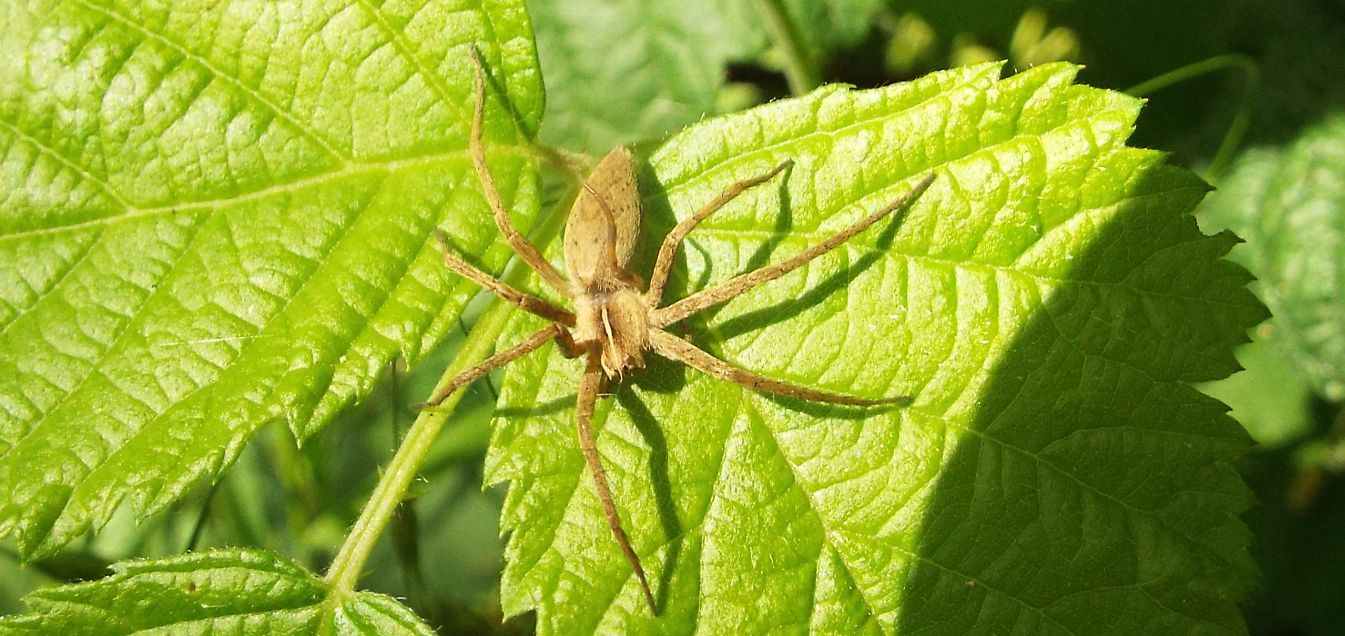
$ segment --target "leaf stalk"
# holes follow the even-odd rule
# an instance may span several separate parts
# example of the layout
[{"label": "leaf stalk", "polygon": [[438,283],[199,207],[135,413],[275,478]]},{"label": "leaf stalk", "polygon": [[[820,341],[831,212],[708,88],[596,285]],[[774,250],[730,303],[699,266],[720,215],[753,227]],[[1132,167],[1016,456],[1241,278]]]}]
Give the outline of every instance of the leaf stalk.
[{"label": "leaf stalk", "polygon": [[771,40],[780,49],[785,59],[784,72],[792,94],[796,96],[802,96],[821,84],[821,80],[816,57],[805,50],[806,44],[799,35],[795,24],[791,21],[785,8],[780,0],[758,0],[758,6]]},{"label": "leaf stalk", "polygon": [[[325,578],[335,594],[351,592],[362,575],[364,566],[382,534],[394,516],[430,451],[434,441],[464,395],[464,390],[458,390],[449,396],[436,408],[422,410],[411,426],[328,569]],[[468,333],[457,355],[445,370],[432,394],[436,394],[459,373],[475,365],[487,357],[517,310],[514,305],[496,298]],[[538,245],[546,245],[558,234],[564,215],[553,212],[544,215],[533,239]],[[512,267],[503,280],[516,285],[522,282],[531,270],[525,267]]]},{"label": "leaf stalk", "polygon": [[1222,142],[1211,160],[1207,173],[1211,181],[1216,181],[1227,169],[1250,124],[1254,97],[1259,90],[1260,82],[1260,70],[1255,61],[1246,55],[1228,54],[1212,57],[1186,65],[1140,83],[1125,90],[1127,94],[1138,97],[1145,97],[1160,90],[1209,73],[1227,70],[1241,71],[1243,78],[1243,95]]}]

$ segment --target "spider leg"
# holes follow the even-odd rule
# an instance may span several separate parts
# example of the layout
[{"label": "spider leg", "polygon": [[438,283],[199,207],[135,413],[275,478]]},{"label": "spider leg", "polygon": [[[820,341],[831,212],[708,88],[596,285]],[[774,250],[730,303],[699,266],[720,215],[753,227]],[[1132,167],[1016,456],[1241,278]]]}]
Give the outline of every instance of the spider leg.
[{"label": "spider leg", "polygon": [[677,249],[686,236],[703,220],[748,189],[765,183],[791,165],[793,160],[786,160],[768,172],[742,180],[729,186],[717,197],[688,217],[679,222],[665,237],[658,254],[652,273],[646,299],[650,306],[657,306],[661,301],[663,293]]},{"label": "spider leg", "polygon": [[607,396],[609,397],[612,395],[611,380],[604,374],[601,379],[598,391],[599,397]]},{"label": "spider leg", "polygon": [[487,166],[483,144],[483,134],[486,84],[483,63],[477,50],[474,46],[470,48],[475,75],[475,99],[469,147],[471,159],[493,213],[496,224],[508,243],[526,264],[531,268],[548,284],[561,294],[570,297],[571,291],[565,279],[513,225]]},{"label": "spider leg", "polygon": [[579,386],[576,414],[579,443],[589,470],[593,478],[597,492],[608,526],[640,584],[644,598],[651,612],[657,614],[656,604],[639,557],[631,546],[628,538],[622,527],[596,445],[591,423],[602,375],[599,353],[591,349],[588,355],[586,368]]},{"label": "spider leg", "polygon": [[653,311],[653,325],[660,327],[677,322],[708,307],[727,301],[760,284],[779,278],[838,246],[883,218],[905,207],[925,192],[936,176],[932,173],[922,179],[907,193],[886,206],[802,252],[782,262],[745,273],[713,287],[695,293],[669,306]]},{"label": "spider leg", "polygon": [[661,329],[650,329],[650,339],[653,350],[663,356],[683,363],[707,374],[739,385],[749,389],[811,401],[852,406],[897,405],[909,405],[912,398],[905,396],[886,398],[865,398],[827,392],[783,381],[771,379],[733,365],[717,358],[687,341]]},{"label": "spider leg", "polygon": [[432,397],[427,401],[414,405],[419,409],[432,408],[440,404],[455,391],[498,368],[539,348],[562,333],[567,333],[565,327],[556,323],[552,323],[529,336],[524,340],[510,348],[497,353],[478,364],[462,372],[453,378]]},{"label": "spider leg", "polygon": [[447,237],[441,230],[435,229],[434,234],[440,243],[446,266],[456,273],[488,289],[497,295],[527,311],[543,318],[572,327],[576,323],[574,314],[547,301],[517,289],[495,278],[464,260],[454,252]]},{"label": "spider leg", "polygon": [[587,350],[578,344],[574,339],[572,334],[567,330],[563,330],[556,336],[556,340],[562,355],[568,359],[572,359],[584,354]]}]

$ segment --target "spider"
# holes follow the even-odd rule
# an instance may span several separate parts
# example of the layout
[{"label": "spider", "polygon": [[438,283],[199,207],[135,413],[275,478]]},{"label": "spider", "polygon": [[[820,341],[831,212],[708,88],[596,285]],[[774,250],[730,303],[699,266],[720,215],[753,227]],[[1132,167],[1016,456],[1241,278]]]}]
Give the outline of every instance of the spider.
[{"label": "spider", "polygon": [[568,215],[562,242],[567,279],[513,226],[486,164],[482,139],[486,83],[480,52],[470,49],[475,75],[475,100],[469,146],[470,155],[499,230],[517,255],[548,285],[573,303],[573,311],[507,285],[456,255],[446,235],[436,230],[447,268],[527,311],[551,322],[520,342],[454,377],[420,408],[435,408],[457,389],[555,340],[564,356],[586,358],[577,393],[576,420],[578,441],[611,532],[638,581],[651,614],[658,611],[645,571],[621,524],[595,443],[591,420],[603,384],[644,368],[646,350],[743,387],[798,399],[853,406],[909,405],[910,397],[866,398],[833,393],[768,378],[725,362],[665,329],[702,310],[728,301],[761,284],[780,277],[831,250],[921,196],[935,177],[927,174],[906,194],[812,247],[781,262],[745,273],[661,307],[663,293],[679,244],[702,220],[748,189],[766,183],[792,165],[788,160],[761,174],[730,185],[720,195],[677,224],[661,243],[647,288],[628,267],[635,250],[641,222],[634,157],[622,146],[603,157],[587,178]]}]

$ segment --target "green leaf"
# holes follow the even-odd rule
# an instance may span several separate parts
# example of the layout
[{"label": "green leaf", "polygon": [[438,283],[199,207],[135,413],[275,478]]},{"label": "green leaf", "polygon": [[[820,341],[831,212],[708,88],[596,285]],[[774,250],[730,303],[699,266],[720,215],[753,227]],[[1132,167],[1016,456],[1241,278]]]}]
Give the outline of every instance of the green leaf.
[{"label": "green leaf", "polygon": [[[645,184],[646,266],[659,236],[730,184],[791,158],[796,164],[781,180],[742,196],[691,234],[667,300],[794,253],[900,195],[930,170],[938,178],[903,221],[876,227],[809,266],[686,323],[690,338],[725,358],[771,376],[862,396],[913,394],[910,409],[856,411],[763,396],[657,359],[598,405],[598,443],[626,529],[652,578],[661,616],[652,618],[606,525],[574,438],[573,405],[580,366],[552,350],[517,361],[500,392],[511,417],[500,418],[487,462],[487,480],[511,482],[501,524],[511,532],[502,595],[507,615],[537,609],[540,633],[815,631],[829,633],[1181,633],[1243,630],[1235,603],[1251,578],[1246,527],[1235,518],[1250,500],[1231,463],[1249,444],[1223,405],[1193,389],[1190,383],[1225,377],[1237,368],[1231,351],[1266,313],[1246,288],[1247,272],[1222,258],[1236,239],[1201,234],[1189,213],[1208,188],[1189,172],[1165,165],[1162,153],[1125,147],[1140,104],[1127,96],[1072,84],[1075,67],[1049,64],[1000,81],[997,65],[980,64],[877,90],[855,91],[836,86],[692,127],[653,151]],[[536,325],[520,319],[515,335]]]},{"label": "green leaf", "polygon": [[[531,0],[527,3],[535,25],[547,96],[547,111],[541,135],[545,142],[594,152],[638,140],[663,137],[714,112],[716,95],[726,80],[727,64],[760,56],[771,43],[756,2],[719,2],[712,0]],[[871,27],[871,16],[881,3],[875,0],[786,0],[781,8],[806,51],[820,64],[831,49],[856,43]]]},{"label": "green leaf", "polygon": [[640,138],[665,135],[712,111],[716,92],[722,81],[727,60],[745,53],[740,36],[725,20],[716,19],[716,2],[693,0],[687,3],[663,2],[624,2],[618,10],[605,0],[531,0],[528,5],[535,24],[538,50],[547,87],[547,111],[541,135],[545,142],[596,151]]},{"label": "green leaf", "polygon": [[[820,66],[826,63],[836,49],[852,46],[860,42],[874,27],[874,15],[886,4],[880,0],[767,0],[779,5],[789,25],[791,34],[798,39],[798,44],[813,64]],[[754,25],[761,25],[761,17],[756,16],[750,23]],[[777,34],[773,43],[777,47],[782,45]],[[763,0],[758,0],[752,4],[763,5]]]},{"label": "green leaf", "polygon": [[[435,1],[411,5],[358,2],[246,3],[208,1],[161,3],[32,0],[0,7],[0,197],[0,489],[0,535],[14,532],[25,555],[45,554],[101,522],[126,498],[141,515],[161,509],[197,479],[218,474],[266,421],[285,420],[301,440],[321,428],[340,408],[365,394],[391,358],[401,353],[414,360],[442,337],[477,287],[446,274],[428,234],[438,224],[487,269],[506,262],[465,150],[471,104],[469,45],[477,43],[524,131],[535,129],[543,104],[528,21],[518,2]],[[501,149],[491,166],[521,224],[529,224],[539,202],[532,159]],[[513,124],[495,104],[487,134],[514,144]]]},{"label": "green leaf", "polygon": [[41,589],[25,597],[32,613],[0,619],[0,634],[129,634],[133,633],[216,634],[409,634],[430,635],[436,633],[409,610],[385,595],[362,592],[335,596],[326,584],[293,562],[271,553],[253,550],[222,550],[166,558],[129,561],[115,565],[115,574],[99,581]]},{"label": "green leaf", "polygon": [[1315,427],[1311,406],[1312,386],[1298,370],[1281,345],[1275,331],[1276,320],[1272,319],[1257,329],[1254,341],[1239,348],[1236,356],[1244,369],[1226,379],[1202,385],[1201,390],[1231,406],[1230,416],[1240,422],[1260,447],[1269,448],[1287,446],[1310,435]]},{"label": "green leaf", "polygon": [[1345,168],[1345,115],[1337,113],[1307,130],[1284,148],[1260,148],[1246,152],[1202,209],[1202,216],[1217,226],[1230,228],[1248,242],[1233,254],[1258,277],[1258,289],[1274,316],[1277,339],[1317,390],[1335,400],[1345,399],[1345,304]]}]

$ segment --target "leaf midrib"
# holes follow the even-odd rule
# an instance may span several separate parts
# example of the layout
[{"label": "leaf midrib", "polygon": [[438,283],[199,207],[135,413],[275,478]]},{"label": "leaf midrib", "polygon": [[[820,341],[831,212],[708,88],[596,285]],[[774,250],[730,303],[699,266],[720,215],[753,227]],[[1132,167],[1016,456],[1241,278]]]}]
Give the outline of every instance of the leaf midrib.
[{"label": "leaf midrib", "polygon": [[[129,206],[121,213],[79,222],[11,233],[0,236],[0,242],[66,232],[138,220],[175,213],[216,209],[265,199],[272,196],[299,190],[346,178],[382,173],[391,174],[403,170],[466,159],[468,153],[465,147],[448,151],[388,161],[352,163],[332,171],[316,173],[225,197],[145,208]],[[511,145],[488,146],[488,150],[514,150],[505,154],[512,156],[527,156],[528,152]]]},{"label": "leaf midrib", "polygon": [[[8,462],[10,454],[28,439],[39,432],[54,413],[83,387],[88,380],[96,375],[103,362],[115,349],[125,335],[132,332],[145,307],[163,290],[168,289],[169,285],[161,285],[147,298],[95,360],[89,361],[90,370],[74,388],[67,392],[42,414],[22,436],[0,454],[0,467]],[[353,173],[353,165],[339,170],[227,199],[196,204],[195,208],[209,210],[211,214],[191,225],[198,230],[182,249],[174,263],[163,277],[163,281],[169,280],[184,257],[192,251],[192,244],[199,232],[227,202],[258,199],[273,194],[349,176]],[[416,166],[465,157],[465,150],[389,162],[365,164],[367,173],[392,172],[388,166]],[[88,472],[80,480],[80,484],[86,483],[123,450],[115,449],[94,466],[88,466]],[[168,411],[164,411],[147,420],[128,440],[133,439],[160,421]],[[281,316],[312,278],[311,274],[271,319]],[[184,395],[173,404],[183,403],[202,390],[210,388],[214,382],[207,382]],[[66,494],[63,508],[68,507],[71,501],[78,497],[81,490],[78,486]],[[158,213],[179,212],[190,208],[184,205],[161,209]],[[239,349],[233,360],[240,358],[255,341],[250,341]],[[256,333],[264,332],[271,321],[257,329]],[[333,243],[332,250],[336,250],[344,238]],[[517,151],[517,146],[498,146],[504,148]],[[222,374],[228,370],[227,365],[218,371]],[[343,229],[349,229],[354,226],[353,222]],[[70,521],[63,516],[57,521]],[[320,266],[314,269],[315,274],[321,270]],[[114,218],[126,219],[125,215]],[[17,324],[17,320],[6,327]],[[87,523],[86,518],[79,523]]]},{"label": "leaf midrib", "polygon": [[[127,16],[110,8],[83,0],[69,0],[74,4],[107,17],[167,47],[209,71],[211,76],[226,81],[249,99],[265,107],[291,127],[313,141],[339,163],[334,171],[309,175],[256,190],[218,199],[145,208],[134,205],[111,183],[9,121],[0,118],[0,124],[18,137],[69,168],[96,186],[123,209],[122,213],[79,222],[0,235],[0,242],[80,229],[122,221],[129,221],[178,211],[220,206],[236,202],[243,202],[337,178],[382,170],[392,171],[402,167],[465,155],[467,149],[388,161],[358,162],[347,154],[337,151],[332,143],[293,113],[283,108],[236,77],[220,69],[204,56],[180,44],[166,35],[138,24]],[[379,28],[425,81],[440,102],[453,108],[464,122],[468,116],[459,102],[449,98],[449,90],[442,77],[428,69],[401,32],[392,28],[379,8],[364,0],[357,2],[371,16]],[[492,33],[491,14],[483,9],[481,13]]]},{"label": "leaf midrib", "polygon": [[[103,471],[137,439],[155,426],[160,424],[172,409],[171,407],[144,421],[141,425],[120,447],[113,449],[95,465],[87,466],[88,471],[67,494],[63,507],[68,508],[71,501],[89,496],[84,487]],[[131,327],[142,313],[138,312],[127,323],[126,327],[93,363],[90,373],[73,389],[67,393],[35,422],[32,429],[10,448],[0,454],[0,465],[4,464],[7,455],[25,439],[35,433],[57,408],[64,403],[82,387],[88,379],[96,375],[104,360],[116,347],[122,336],[131,332]],[[256,329],[253,335],[265,333],[276,319],[284,315],[303,291],[319,274],[323,270],[323,265],[318,265],[276,312],[270,319]],[[241,346],[232,360],[217,370],[221,378],[227,373],[234,363],[245,355],[260,340],[248,340]],[[201,391],[211,389],[216,381],[210,381],[202,384],[174,401],[174,405],[185,403]],[[349,230],[357,226],[357,220],[353,221],[343,228],[340,238],[332,244],[331,253],[337,251],[342,243],[350,237]],[[171,485],[171,480],[160,480],[158,491],[151,492],[144,488],[139,489],[141,496],[148,501],[153,502],[153,498],[145,495],[159,496],[159,492],[167,485]],[[380,309],[392,296],[393,288],[385,290],[379,302]],[[403,262],[403,272],[415,261],[414,257]],[[179,262],[191,250],[188,244],[179,256]],[[463,280],[458,282],[457,286],[471,286],[470,281]],[[69,521],[63,513],[54,528],[62,521]],[[198,225],[204,226],[210,222],[208,218]],[[277,384],[266,385],[269,390],[273,390]],[[164,278],[166,282],[172,275],[171,270]],[[327,259],[325,254],[319,261],[325,263]],[[155,508],[157,504],[151,503],[146,507]],[[146,299],[145,307],[154,295]],[[82,523],[92,516],[78,520]],[[360,216],[368,212],[367,207]],[[327,385],[321,390],[325,393]],[[161,285],[160,290],[168,286]],[[276,377],[276,383],[282,378]],[[327,383],[332,380],[328,376]]]}]

